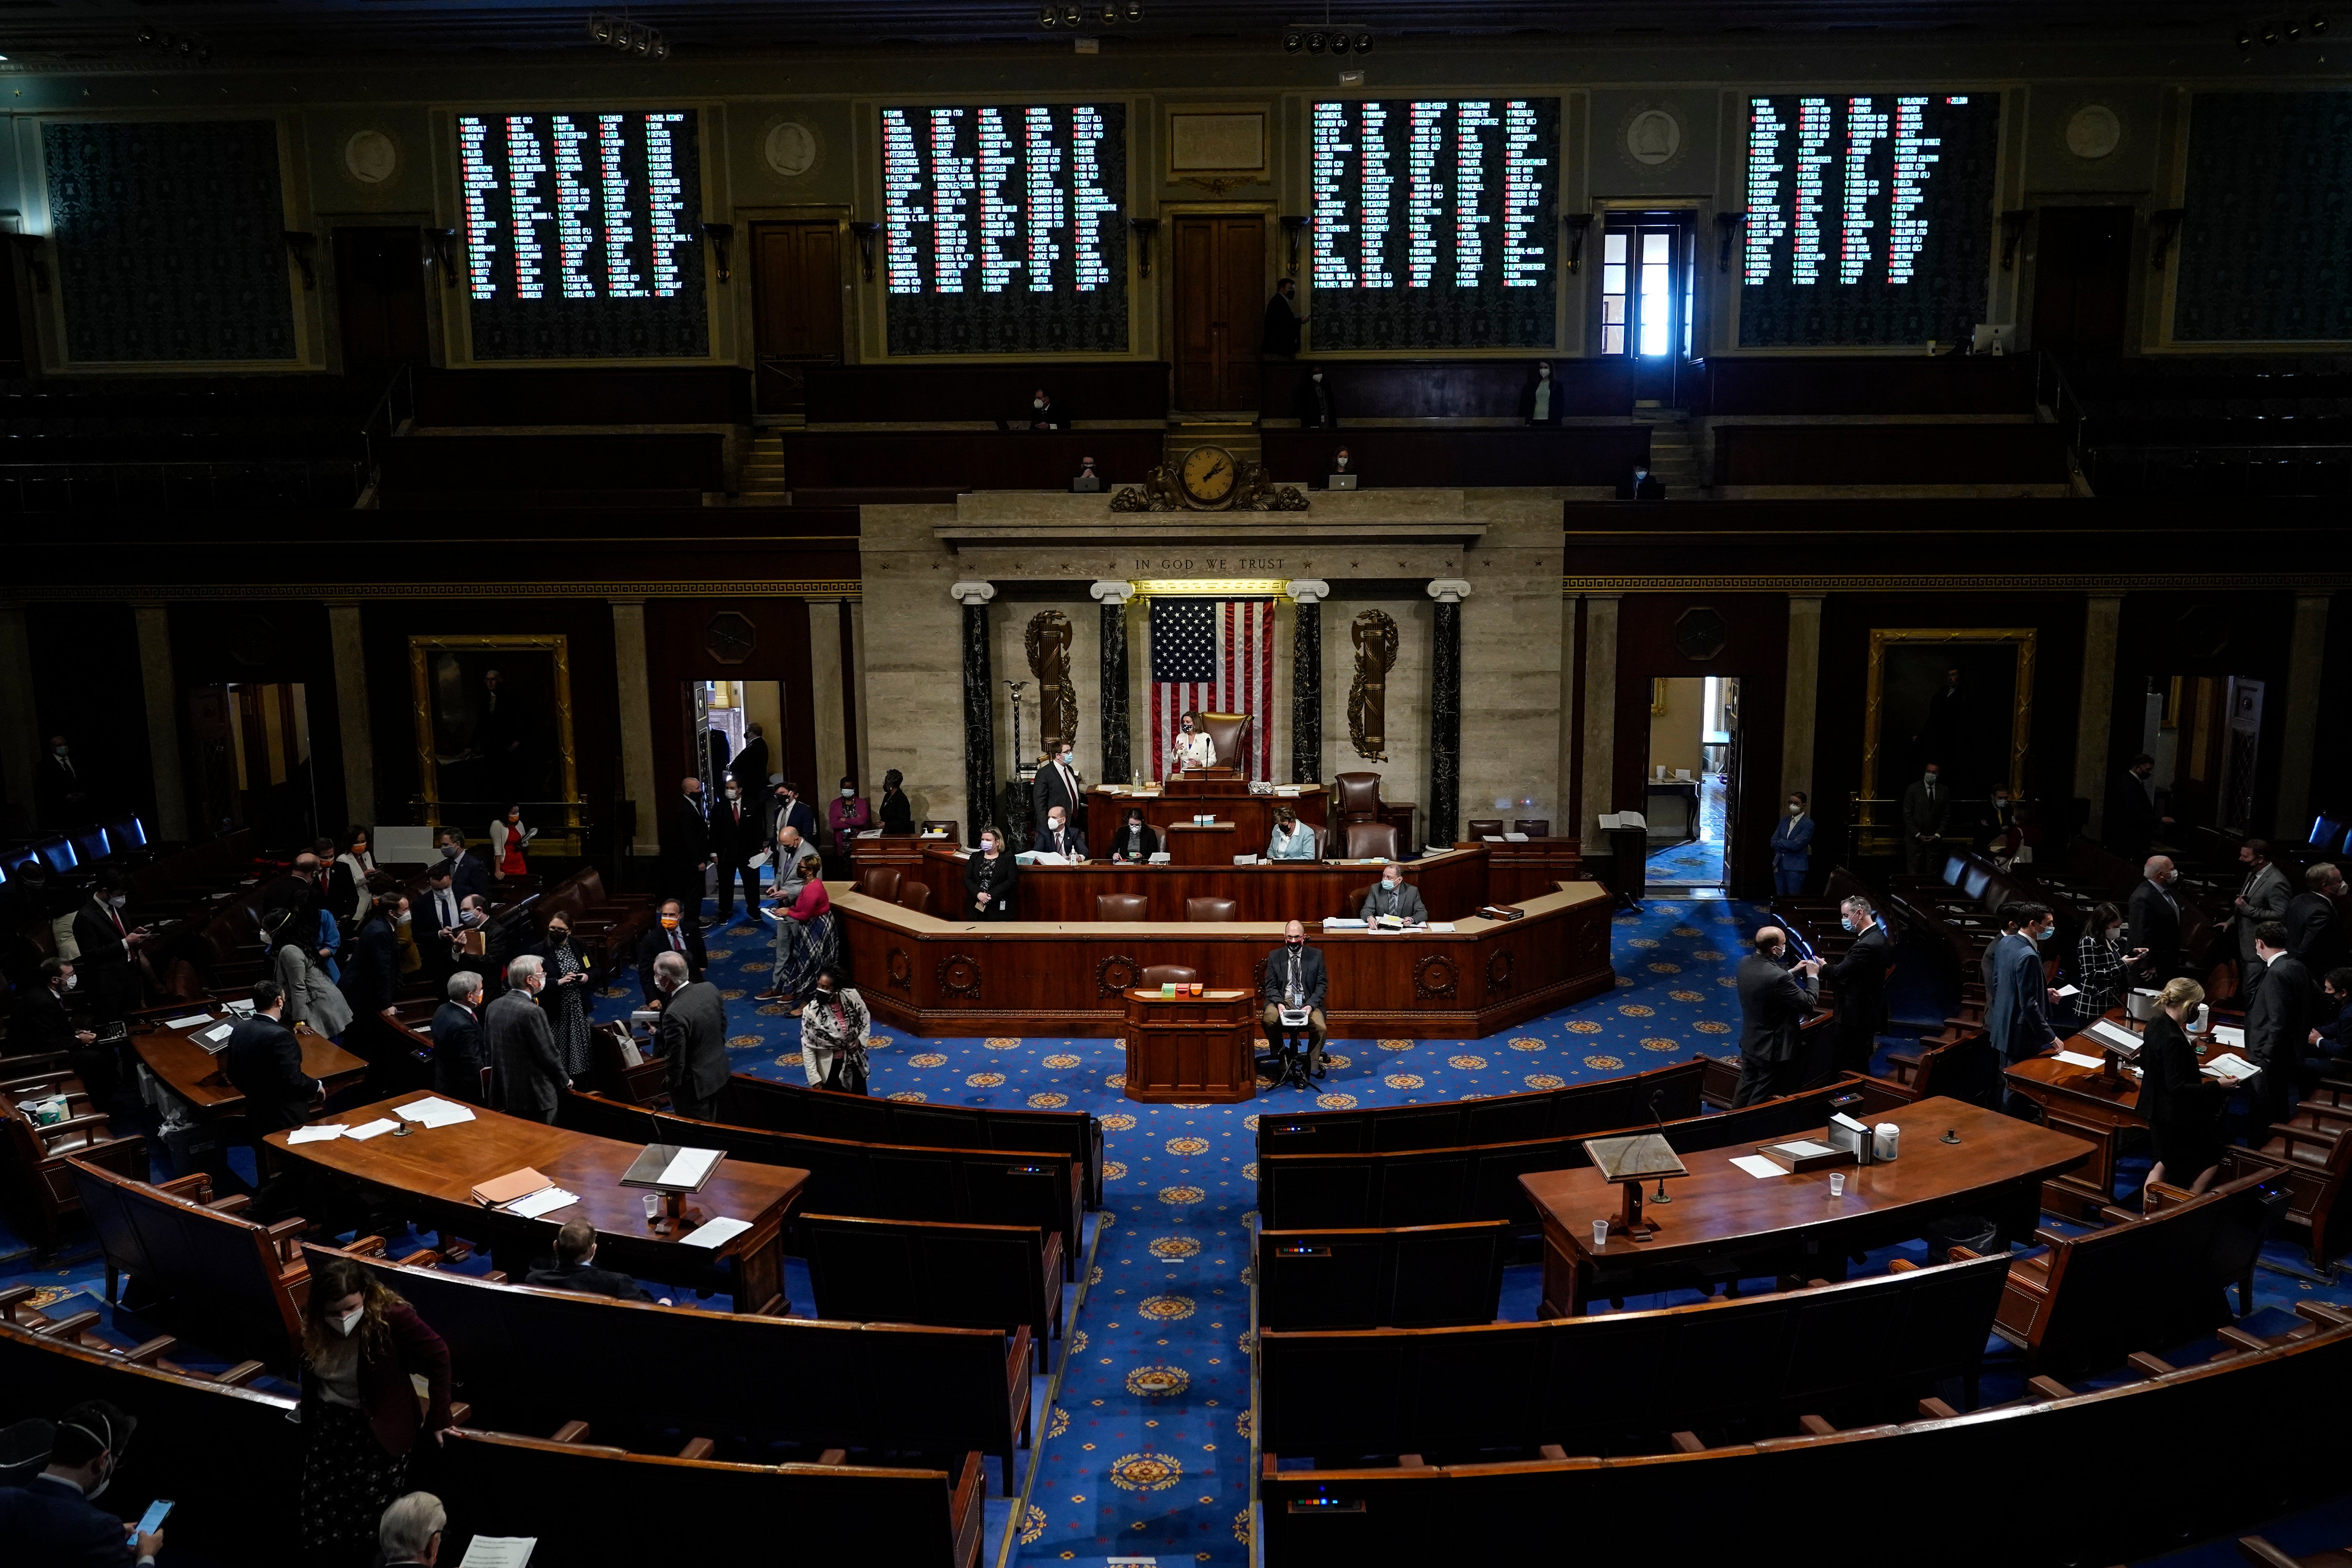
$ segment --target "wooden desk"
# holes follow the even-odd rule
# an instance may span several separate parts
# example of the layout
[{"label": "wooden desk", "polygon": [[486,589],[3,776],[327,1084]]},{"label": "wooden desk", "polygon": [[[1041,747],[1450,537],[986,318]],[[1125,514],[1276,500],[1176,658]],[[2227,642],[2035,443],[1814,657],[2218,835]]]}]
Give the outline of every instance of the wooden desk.
[{"label": "wooden desk", "polygon": [[1234,1103],[1254,1098],[1256,1026],[1254,991],[1203,988],[1203,994],[1163,997],[1158,989],[1131,988],[1126,991],[1126,1099],[1149,1103],[1188,1101]]},{"label": "wooden desk", "polygon": [[1523,842],[1473,840],[1457,841],[1456,849],[1484,848],[1488,857],[1487,901],[1507,904],[1551,891],[1559,882],[1578,880],[1581,876],[1581,845],[1576,837],[1531,838]]},{"label": "wooden desk", "polygon": [[[604,1266],[640,1276],[731,1293],[737,1312],[782,1313],[788,1306],[783,1294],[782,1226],[807,1181],[806,1170],[723,1160],[703,1190],[688,1200],[707,1216],[749,1220],[751,1228],[714,1249],[688,1247],[680,1237],[655,1235],[643,1209],[646,1190],[619,1184],[643,1146],[518,1119],[477,1106],[472,1121],[438,1129],[411,1128],[404,1138],[388,1132],[362,1142],[343,1139],[292,1146],[285,1131],[267,1135],[282,1157],[343,1182],[386,1194],[406,1214],[441,1231],[490,1243],[496,1265],[518,1281],[550,1251],[554,1232],[570,1219],[585,1219],[596,1227]],[[482,1208],[469,1197],[473,1184],[531,1166],[579,1197],[578,1203],[535,1220]],[[337,1121],[357,1127],[427,1096],[407,1093],[337,1113]]]},{"label": "wooden desk", "polygon": [[[1752,1143],[1685,1154],[1689,1174],[1668,1183],[1673,1204],[1643,1211],[1660,1226],[1653,1239],[1639,1242],[1614,1234],[1601,1248],[1593,1247],[1591,1222],[1618,1214],[1622,1195],[1591,1166],[1519,1177],[1541,1220],[1546,1237],[1543,1317],[1580,1314],[1591,1299],[1691,1282],[1699,1266],[1746,1260],[1759,1273],[1790,1271],[1801,1262],[1807,1274],[1842,1278],[1844,1255],[1916,1237],[1931,1220],[1956,1210],[1985,1214],[2015,1236],[2032,1232],[2042,1182],[2090,1158],[2081,1140],[1957,1100],[1937,1096],[1876,1115],[1903,1128],[1900,1157],[1894,1162],[1843,1170],[1848,1181],[1843,1198],[1830,1197],[1828,1171],[1759,1180],[1728,1163],[1732,1156],[1754,1153]],[[1958,1132],[1958,1146],[1939,1142],[1947,1128]]]},{"label": "wooden desk", "polygon": [[[992,922],[924,915],[829,884],[861,994],[878,1018],[916,1035],[1114,1035],[1125,1025],[1124,990],[1139,984],[1145,967],[1162,963],[1190,966],[1209,984],[1258,994],[1261,964],[1282,942],[1283,927],[1273,921],[1187,923],[1177,916],[1140,922],[1018,921]],[[1612,901],[1598,883],[1579,882],[1520,904],[1526,917],[1510,922],[1465,916],[1451,932],[1310,932],[1309,941],[1324,953],[1329,980],[1325,1015],[1340,1037],[1475,1038],[1613,988],[1609,943]],[[1024,893],[1037,879],[1083,873],[1086,868],[1024,871]],[[1272,878],[1297,874],[1297,868],[1264,868]]]},{"label": "wooden desk", "polygon": [[1234,847],[1224,851],[1226,865],[1234,854],[1264,854],[1270,841],[1274,811],[1282,806],[1291,806],[1301,821],[1320,827],[1328,821],[1328,793],[1320,785],[1305,787],[1297,795],[1253,795],[1244,781],[1195,781],[1180,789],[1133,790],[1128,786],[1097,785],[1086,791],[1087,840],[1090,855],[1108,857],[1130,808],[1140,810],[1171,855],[1171,826],[1188,824],[1194,816],[1210,816],[1233,826],[1227,834]]},{"label": "wooden desk", "polygon": [[[1210,896],[1234,899],[1243,921],[1319,921],[1339,914],[1356,915],[1365,891],[1381,877],[1377,861],[1231,865],[1232,855],[1245,852],[1236,829],[1192,828],[1178,823],[1162,839],[1171,857],[1197,856],[1198,864],[1131,865],[1108,862],[1022,866],[1012,903],[1020,922],[1086,922],[1097,920],[1097,895],[1128,893],[1146,896],[1153,922],[1184,922],[1187,899]],[[1488,902],[1489,847],[1480,845],[1424,857],[1405,866],[1406,880],[1420,889],[1432,920],[1458,921]],[[933,847],[925,849],[919,869],[901,873],[930,885],[935,913],[959,917],[967,907],[963,878],[967,863],[954,848]]]},{"label": "wooden desk", "polygon": [[[189,1104],[194,1120],[207,1121],[243,1114],[246,1097],[226,1078],[223,1058],[208,1052],[192,1037],[200,1030],[214,1027],[228,1016],[218,1005],[190,1004],[170,1011],[169,1016],[189,1016],[201,1010],[213,1014],[213,1022],[179,1030],[166,1028],[159,1017],[151,1032],[132,1035],[133,1045],[148,1069]],[[330,1098],[362,1080],[368,1063],[321,1036],[297,1028],[304,1072],[324,1083]]]}]

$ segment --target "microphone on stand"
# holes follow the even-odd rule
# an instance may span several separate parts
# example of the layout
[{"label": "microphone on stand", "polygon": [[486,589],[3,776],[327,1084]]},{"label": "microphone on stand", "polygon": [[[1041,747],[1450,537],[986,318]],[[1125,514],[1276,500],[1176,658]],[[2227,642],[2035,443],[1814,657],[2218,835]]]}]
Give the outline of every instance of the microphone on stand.
[{"label": "microphone on stand", "polygon": [[[1649,1100],[1654,1122],[1663,1138],[1664,1134],[1664,1124],[1659,1104],[1664,1088],[1654,1089]],[[1667,1204],[1673,1201],[1666,1190],[1664,1174],[1658,1177],[1656,1192],[1651,1201],[1656,1204]]]}]

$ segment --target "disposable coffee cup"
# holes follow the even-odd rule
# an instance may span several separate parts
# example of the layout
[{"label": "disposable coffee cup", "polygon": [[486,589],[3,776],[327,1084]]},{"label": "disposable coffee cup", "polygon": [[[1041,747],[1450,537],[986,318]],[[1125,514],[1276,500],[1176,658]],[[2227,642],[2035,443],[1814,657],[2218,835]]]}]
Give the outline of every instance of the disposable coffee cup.
[{"label": "disposable coffee cup", "polygon": [[1591,1222],[1593,1243],[1595,1249],[1602,1248],[1607,1244],[1610,1222],[1606,1219],[1597,1219]]},{"label": "disposable coffee cup", "polygon": [[1829,1177],[1831,1194],[1833,1198],[1841,1198],[1845,1189],[1846,1176],[1844,1172],[1832,1172]]}]

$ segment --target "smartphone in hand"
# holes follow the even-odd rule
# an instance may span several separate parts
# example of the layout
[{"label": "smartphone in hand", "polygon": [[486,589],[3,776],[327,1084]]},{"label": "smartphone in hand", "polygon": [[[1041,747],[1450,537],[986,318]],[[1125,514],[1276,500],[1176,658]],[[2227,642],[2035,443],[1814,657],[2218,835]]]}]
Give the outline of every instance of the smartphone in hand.
[{"label": "smartphone in hand", "polygon": [[152,1502],[135,1527],[136,1533],[143,1535],[152,1533],[162,1529],[165,1520],[175,1505],[172,1500],[157,1500]]}]

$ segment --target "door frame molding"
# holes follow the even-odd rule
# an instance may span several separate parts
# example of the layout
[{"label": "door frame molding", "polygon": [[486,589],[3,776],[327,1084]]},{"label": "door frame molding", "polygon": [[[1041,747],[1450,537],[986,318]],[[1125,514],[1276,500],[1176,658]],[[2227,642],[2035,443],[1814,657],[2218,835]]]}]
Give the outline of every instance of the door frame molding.
[{"label": "door frame molding", "polygon": [[[1261,221],[1262,279],[1259,290],[1261,300],[1271,296],[1276,276],[1276,219],[1280,212],[1280,203],[1270,199],[1204,199],[1161,202],[1159,208],[1160,221],[1160,242],[1155,246],[1157,285],[1152,291],[1159,324],[1160,358],[1170,364],[1171,410],[1176,379],[1178,310],[1174,230],[1178,222],[1186,217],[1256,216]],[[1301,298],[1307,292],[1302,285]]]}]

